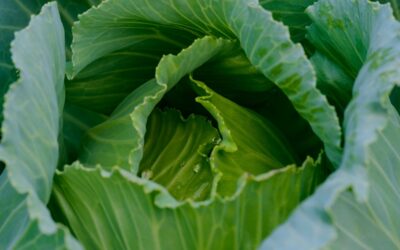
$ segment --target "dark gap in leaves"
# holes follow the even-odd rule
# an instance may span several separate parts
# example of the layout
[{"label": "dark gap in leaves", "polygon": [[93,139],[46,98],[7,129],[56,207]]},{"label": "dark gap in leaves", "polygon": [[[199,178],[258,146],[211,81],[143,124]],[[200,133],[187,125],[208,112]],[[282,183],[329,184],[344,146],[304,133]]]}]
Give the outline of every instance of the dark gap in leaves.
[{"label": "dark gap in leaves", "polygon": [[315,159],[320,152],[323,145],[321,141],[312,130],[308,122],[302,118],[294,108],[293,105],[284,93],[277,87],[275,87],[268,93],[268,97],[262,104],[251,107],[254,110],[265,117],[270,121],[278,128],[280,129],[292,146],[302,161],[308,156],[314,157]]},{"label": "dark gap in leaves", "polygon": [[62,209],[61,209],[60,205],[57,201],[53,190],[50,197],[47,207],[49,209],[51,217],[55,222],[60,223],[68,227],[72,234],[72,235],[76,236],[76,235],[73,230],[73,227],[71,227],[68,221],[68,220],[64,214]]},{"label": "dark gap in leaves", "polygon": [[5,168],[5,163],[2,161],[0,161],[0,176],[2,174]]},{"label": "dark gap in leaves", "polygon": [[392,91],[390,95],[390,100],[392,104],[395,108],[399,115],[400,115],[400,87],[396,86]]},{"label": "dark gap in leaves", "polygon": [[157,106],[161,109],[170,108],[174,108],[180,111],[185,118],[192,114],[201,115],[206,117],[211,122],[214,127],[218,127],[217,123],[207,110],[200,104],[195,101],[195,98],[198,96],[191,86],[190,80],[188,76],[185,76],[168,92],[166,94]]}]

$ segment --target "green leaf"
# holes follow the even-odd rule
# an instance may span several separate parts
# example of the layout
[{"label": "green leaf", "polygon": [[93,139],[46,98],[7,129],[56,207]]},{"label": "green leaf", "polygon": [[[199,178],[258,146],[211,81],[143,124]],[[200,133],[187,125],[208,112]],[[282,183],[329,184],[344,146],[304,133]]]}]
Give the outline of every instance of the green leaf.
[{"label": "green leaf", "polygon": [[4,115],[5,119],[2,126],[3,137],[0,147],[0,159],[5,163],[6,167],[0,178],[0,248],[4,249],[17,248],[56,248],[61,247],[75,249],[79,247],[66,228],[53,222],[45,205],[50,197],[53,175],[57,165],[59,148],[58,141],[62,111],[64,103],[64,82],[65,56],[64,33],[56,4],[52,3],[45,5],[39,15],[32,17],[31,21],[27,28],[17,33],[11,47],[13,61],[20,72],[20,79],[15,83],[7,94],[4,109]]},{"label": "green leaf", "polygon": [[[64,28],[65,32],[65,36],[66,50],[67,58],[70,59],[72,52],[70,46],[73,40],[72,33],[72,29],[74,22],[78,19],[78,15],[84,12],[93,6],[99,5],[103,1],[101,0],[57,0],[58,7],[60,15]],[[39,0],[43,3],[49,1],[43,0]],[[19,1],[15,0],[13,1]],[[28,0],[31,1],[33,0]]]},{"label": "green leaf", "polygon": [[[341,7],[331,7],[339,3],[327,3],[314,6],[307,11],[313,21],[312,25],[308,28],[308,38],[317,49],[317,53],[311,59],[317,72],[318,80],[318,86],[339,111],[340,116],[350,100],[351,90],[358,73],[362,66],[366,58],[372,37],[371,32],[375,13],[370,13],[371,17],[367,20],[362,13],[368,13],[368,6],[365,1],[360,8],[360,12],[352,17],[351,20],[347,18],[354,11],[342,7],[346,3],[340,2]],[[398,0],[390,1],[394,7]],[[379,1],[382,2],[390,2],[388,1]]]},{"label": "green leaf", "polygon": [[305,38],[306,31],[306,27],[311,24],[311,21],[305,12],[306,8],[316,2],[316,0],[261,0],[260,3],[263,7],[271,11],[275,19],[283,22],[289,29],[291,37],[294,42],[301,42],[303,46],[307,52],[311,53],[313,49],[312,47]]},{"label": "green leaf", "polygon": [[28,24],[31,15],[40,11],[41,4],[34,1],[27,6],[23,2],[11,0],[3,0],[0,4],[0,30],[1,34],[0,45],[0,116],[0,123],[3,119],[3,108],[4,96],[8,89],[10,84],[14,82],[17,78],[17,71],[14,66],[11,57],[10,44],[14,37],[14,32],[22,29]]},{"label": "green leaf", "polygon": [[251,106],[257,105],[266,101],[276,87],[275,84],[268,79],[252,65],[240,47],[237,47],[225,55],[217,58],[215,58],[199,68],[192,74],[195,79],[206,82],[209,87],[215,91],[222,94],[229,99],[242,105]]},{"label": "green leaf", "polygon": [[372,0],[375,1],[379,1],[381,3],[390,3],[392,7],[394,16],[399,20],[400,18],[400,1],[398,0]]},{"label": "green leaf", "polygon": [[[398,0],[391,0],[389,1],[392,7],[394,16],[399,20],[400,18],[400,1]],[[387,0],[383,1],[386,2],[387,2]]]},{"label": "green leaf", "polygon": [[84,134],[91,128],[105,121],[107,117],[103,115],[87,110],[83,108],[66,103],[63,113],[63,134],[64,144],[67,155],[69,161],[73,161],[77,159],[80,149],[81,141]]},{"label": "green leaf", "polygon": [[[240,181],[240,189],[232,199],[222,199],[218,195],[209,200],[198,203],[189,202],[179,203],[171,197],[164,188],[151,181],[139,178],[126,171],[116,168],[111,173],[103,170],[99,167],[95,169],[83,167],[79,163],[66,167],[64,172],[58,174],[55,180],[55,195],[78,238],[87,249],[254,249],[263,237],[269,234],[273,228],[284,220],[295,206],[306,196],[310,193],[321,180],[320,170],[320,162],[307,159],[301,168],[291,166],[255,177],[244,175]],[[96,203],[91,202],[96,196]]]},{"label": "green leaf", "polygon": [[[264,116],[278,127],[281,132],[288,138],[300,159],[304,159],[308,156],[316,157],[321,151],[322,144],[318,137],[314,134],[309,125],[297,112],[290,101],[285,94],[253,66],[249,62],[245,54],[237,48],[228,53],[214,58],[197,69],[192,74],[194,79],[204,82],[213,90],[239,105],[251,109]],[[196,96],[189,84],[182,82],[169,91],[163,99],[160,105],[168,107],[173,107],[180,110],[183,114],[188,115],[192,113],[201,114],[207,116],[211,116],[201,105],[192,103]],[[184,79],[184,81],[189,81],[189,79]]]},{"label": "green leaf", "polygon": [[[26,27],[30,19],[31,15],[38,14],[43,4],[49,1],[45,0],[2,0],[0,4],[0,33],[1,31],[0,47],[0,124],[3,119],[3,108],[4,96],[8,89],[10,84],[14,82],[18,77],[18,73],[12,61],[10,48],[11,42],[14,38],[14,33]],[[83,12],[91,6],[99,3],[100,0],[81,1],[79,0],[59,0],[58,4],[65,30],[67,55],[71,54],[69,47],[72,41],[71,27],[78,14]]]},{"label": "green leaf", "polygon": [[155,79],[150,80],[131,93],[115,110],[107,121],[89,130],[82,144],[83,150],[79,157],[82,162],[93,165],[100,164],[107,168],[117,165],[130,170],[136,173],[143,153],[144,136],[146,131],[146,122],[151,112],[168,90],[172,88],[183,77],[218,54],[231,48],[232,43],[224,39],[217,39],[210,37],[205,37],[195,41],[192,45],[177,55],[170,55],[164,56],[157,67],[156,72]]},{"label": "green leaf", "polygon": [[[351,77],[355,79],[366,58],[367,53],[370,45],[371,33],[374,18],[376,18],[375,13],[368,12],[369,4],[363,0],[358,8],[360,12],[354,13],[354,9],[346,9],[347,1],[333,2],[324,1],[320,4],[316,4],[306,10],[313,22],[309,28],[307,37],[320,53],[326,56],[340,67]],[[365,18],[364,13],[369,13],[370,19]],[[347,18],[352,15],[351,19]]]},{"label": "green leaf", "polygon": [[[366,32],[370,34],[366,56],[353,88],[353,98],[346,110],[344,125],[346,129],[344,154],[341,166],[315,193],[297,209],[286,223],[273,233],[271,237],[264,242],[262,249],[382,249],[400,249],[400,224],[398,220],[400,213],[398,206],[400,202],[400,171],[399,167],[400,158],[397,150],[400,146],[400,116],[390,102],[390,93],[399,82],[398,66],[400,62],[400,41],[397,35],[400,31],[400,24],[394,19],[389,5],[382,5],[361,0],[353,1],[349,0],[343,1],[324,0],[317,3],[312,9],[314,16],[324,20],[338,18],[331,16],[337,13],[346,13],[341,17],[354,25],[344,25],[343,34],[337,34],[331,31],[335,26],[327,27],[326,34],[339,35],[349,34],[352,29],[360,29],[371,28]],[[329,13],[321,10],[326,10],[327,6],[335,6]],[[294,242],[286,241],[288,237],[298,239]],[[341,56],[345,57],[348,51],[343,50]],[[355,16],[354,13],[363,13]]]},{"label": "green leaf", "polygon": [[317,75],[318,83],[317,81],[318,87],[327,97],[330,101],[335,106],[337,110],[339,115],[344,114],[344,111],[351,99],[352,92],[352,88],[354,80],[345,73],[343,69],[326,57],[318,52],[317,52],[310,59],[316,71]]},{"label": "green leaf", "polygon": [[[207,35],[238,40],[250,63],[267,78],[276,84],[286,94],[302,117],[310,123],[313,130],[324,142],[326,151],[331,160],[335,165],[339,165],[341,154],[340,142],[341,138],[341,133],[338,119],[334,110],[316,87],[315,73],[301,46],[291,42],[287,28],[280,23],[273,20],[271,13],[264,9],[254,1],[241,0],[213,1],[204,0],[194,1],[179,0],[150,2],[143,0],[133,2],[126,0],[112,0],[101,3],[98,8],[93,8],[81,16],[78,23],[74,28],[73,56],[72,60],[73,68],[70,77],[75,76],[87,66],[106,55],[143,42],[160,40],[160,34],[155,31],[154,27],[167,27],[176,31],[166,33],[169,40],[173,40],[176,35],[189,38],[195,36],[200,37]],[[266,81],[268,87],[270,82]]]},{"label": "green leaf", "polygon": [[296,162],[294,155],[285,139],[275,127],[270,122],[260,115],[248,109],[243,108],[227,99],[214,92],[203,83],[198,81],[192,80],[196,86],[200,96],[195,100],[206,108],[217,121],[222,138],[222,142],[213,149],[210,159],[211,167],[217,172],[221,172],[221,179],[218,185],[218,192],[224,196],[231,195],[237,190],[236,184],[239,178],[246,173],[256,175],[269,172],[274,169],[280,168]]},{"label": "green leaf", "polygon": [[209,197],[213,180],[213,174],[211,171],[209,160],[209,155],[214,146],[219,140],[218,130],[212,127],[211,123],[201,116],[191,115],[185,120],[177,110],[169,110],[162,112],[157,109],[153,111],[148,120],[146,136],[143,153],[143,158],[140,164],[140,174],[142,178],[149,179],[158,183],[164,187],[178,200],[184,200],[188,198],[195,200],[203,200]]},{"label": "green leaf", "polygon": [[[178,30],[154,25],[154,27],[148,27],[149,31],[148,37],[143,41],[134,44],[127,48],[118,50],[96,60],[89,65],[72,80],[66,82],[66,94],[68,101],[76,105],[98,112],[106,114],[110,114],[126,96],[142,84],[155,77],[153,72],[163,55],[172,53],[176,54],[180,52],[182,48],[188,47],[196,37],[194,35],[182,33]],[[167,36],[171,33],[175,34],[173,38]],[[140,32],[144,28],[139,28]]]}]

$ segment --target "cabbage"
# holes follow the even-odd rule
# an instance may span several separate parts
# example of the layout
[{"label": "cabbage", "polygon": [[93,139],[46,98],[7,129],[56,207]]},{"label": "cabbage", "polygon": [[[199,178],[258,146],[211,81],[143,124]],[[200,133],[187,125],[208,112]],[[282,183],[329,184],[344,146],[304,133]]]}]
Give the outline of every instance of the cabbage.
[{"label": "cabbage", "polygon": [[400,249],[400,167],[400,127],[398,94],[400,55],[400,25],[395,18],[399,16],[398,3],[385,4],[360,0],[263,0],[259,2],[250,0],[117,0],[93,1],[61,0],[57,2],[4,0],[0,5],[0,28],[4,34],[0,44],[0,100],[4,105],[0,112],[1,132],[0,159],[2,163],[0,179],[0,249]]}]

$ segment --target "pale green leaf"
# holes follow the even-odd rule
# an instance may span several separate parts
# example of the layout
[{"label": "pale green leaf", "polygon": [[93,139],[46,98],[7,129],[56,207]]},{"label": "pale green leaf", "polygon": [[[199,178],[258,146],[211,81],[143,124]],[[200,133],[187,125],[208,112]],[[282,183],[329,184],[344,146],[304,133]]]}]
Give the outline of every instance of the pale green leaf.
[{"label": "pale green leaf", "polygon": [[[95,169],[82,167],[79,163],[66,167],[64,172],[58,174],[55,180],[55,195],[78,238],[86,248],[91,249],[254,249],[259,243],[261,239],[270,233],[273,228],[281,223],[298,203],[308,195],[321,180],[320,163],[307,159],[301,168],[291,166],[255,177],[243,176],[240,181],[240,188],[233,199],[225,199],[215,196],[210,200],[199,203],[186,202],[178,203],[168,194],[164,188],[155,183],[135,176],[130,173],[118,168],[109,173],[99,167]],[[91,201],[96,196],[96,202]]]},{"label": "pale green leaf", "polygon": [[79,248],[79,247],[66,228],[53,222],[45,205],[49,199],[52,186],[53,175],[57,166],[59,152],[58,141],[61,120],[60,118],[64,103],[64,85],[65,53],[64,32],[58,12],[56,3],[45,4],[39,16],[33,16],[27,28],[17,33],[11,47],[13,62],[20,71],[20,77],[7,94],[4,109],[4,121],[2,127],[3,136],[0,148],[0,159],[5,163],[6,167],[0,178],[0,226],[0,249],[26,249],[34,247],[41,248]]},{"label": "pale green leaf", "polygon": [[[398,149],[400,145],[400,120],[399,115],[391,104],[389,96],[393,88],[399,85],[400,43],[399,37],[400,25],[393,17],[390,5],[381,5],[363,0],[347,0],[343,1],[321,0],[312,9],[313,15],[319,19],[343,21],[346,25],[339,29],[335,25],[326,27],[326,34],[344,36],[354,29],[359,30],[369,28],[367,41],[361,42],[368,45],[367,52],[353,88],[353,98],[346,109],[344,125],[346,129],[344,154],[341,166],[316,192],[297,209],[286,223],[273,233],[271,237],[264,242],[262,249],[400,249],[400,224],[398,220],[400,213],[400,174]],[[343,50],[340,55],[344,58],[355,51]],[[326,12],[328,7],[334,7],[330,12]],[[341,19],[333,15],[341,13]],[[288,237],[297,241],[287,241]]]},{"label": "pale green leaf", "polygon": [[352,92],[352,88],[354,80],[345,73],[344,70],[325,56],[317,52],[310,59],[316,71],[318,80],[317,85],[320,90],[325,94],[330,101],[336,108],[340,117],[344,114],[344,111],[351,99]]},{"label": "pale green leaf", "polygon": [[400,19],[400,1],[398,0],[372,0],[375,1],[379,1],[381,3],[390,3],[392,7],[394,16],[398,19]]},{"label": "pale green leaf", "polygon": [[[11,42],[14,38],[14,33],[22,29],[27,26],[31,16],[38,13],[43,5],[49,1],[45,0],[2,0],[0,3],[0,33],[1,31],[0,47],[0,125],[3,119],[3,106],[4,96],[8,89],[10,84],[14,82],[18,77],[18,73],[12,61],[10,48]],[[72,41],[71,27],[78,14],[83,12],[90,7],[99,3],[101,0],[90,0],[86,1],[76,0],[57,0],[61,16],[61,19],[64,25],[66,38],[66,47],[67,55],[71,54],[69,47]]]},{"label": "pale green leaf", "polygon": [[[368,11],[369,5],[367,1],[361,1],[357,12],[352,9],[347,8],[347,1],[332,2],[322,1],[322,4],[316,4],[307,10],[308,13],[313,22],[308,31],[308,38],[320,53],[326,56],[333,62],[339,66],[351,77],[355,79],[364,62],[370,45],[371,33],[374,18],[376,18],[375,13]],[[347,18],[351,15],[351,21]],[[365,18],[367,14],[369,18]]]},{"label": "pale green leaf", "polygon": [[0,3],[0,30],[1,34],[0,45],[0,115],[0,121],[3,121],[3,108],[4,96],[8,89],[10,84],[17,80],[18,75],[11,58],[11,42],[14,38],[14,33],[22,29],[27,26],[31,15],[38,13],[43,2],[39,1],[27,1],[3,0]]}]

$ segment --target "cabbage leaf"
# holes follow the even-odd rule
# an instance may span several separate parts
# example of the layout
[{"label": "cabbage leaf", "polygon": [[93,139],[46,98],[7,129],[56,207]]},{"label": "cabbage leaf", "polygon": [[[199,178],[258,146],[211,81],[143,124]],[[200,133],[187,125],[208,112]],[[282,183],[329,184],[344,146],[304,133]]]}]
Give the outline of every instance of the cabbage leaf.
[{"label": "cabbage leaf", "polygon": [[[310,32],[323,32],[319,37],[318,42],[322,39],[327,39],[326,35],[334,35],[337,42],[323,45],[332,46],[330,51],[336,51],[341,64],[352,65],[353,73],[358,72],[352,91],[352,99],[345,112],[345,150],[340,168],[326,180],[316,193],[299,207],[287,222],[280,227],[264,243],[261,249],[318,249],[322,248],[333,249],[345,248],[354,249],[398,249],[400,245],[400,225],[397,219],[400,214],[398,207],[400,200],[400,172],[398,167],[399,155],[397,151],[399,140],[399,115],[391,103],[389,96],[394,87],[399,84],[398,69],[400,48],[397,34],[400,30],[400,25],[391,14],[390,5],[381,5],[364,1],[341,1],[321,0],[309,10],[316,26],[310,28]],[[360,37],[354,35],[364,29],[364,35]],[[289,237],[296,238],[296,241],[282,241]],[[317,29],[324,23],[330,23],[323,29]],[[339,37],[346,38],[347,43],[339,41]],[[348,43],[349,39],[358,39],[358,42]],[[354,16],[354,11],[360,14]]]},{"label": "cabbage leaf", "polygon": [[2,127],[3,136],[0,148],[0,159],[5,163],[6,167],[0,177],[0,203],[1,207],[0,220],[0,249],[58,248],[62,246],[73,249],[79,249],[80,245],[71,235],[66,227],[53,221],[45,205],[49,199],[52,188],[53,176],[58,162],[59,148],[58,143],[61,124],[60,115],[63,109],[64,101],[64,84],[65,56],[64,33],[56,4],[46,4],[38,16],[33,17],[28,27],[17,33],[11,47],[14,64],[20,71],[20,79],[14,83],[6,96],[4,111],[4,121]]}]

